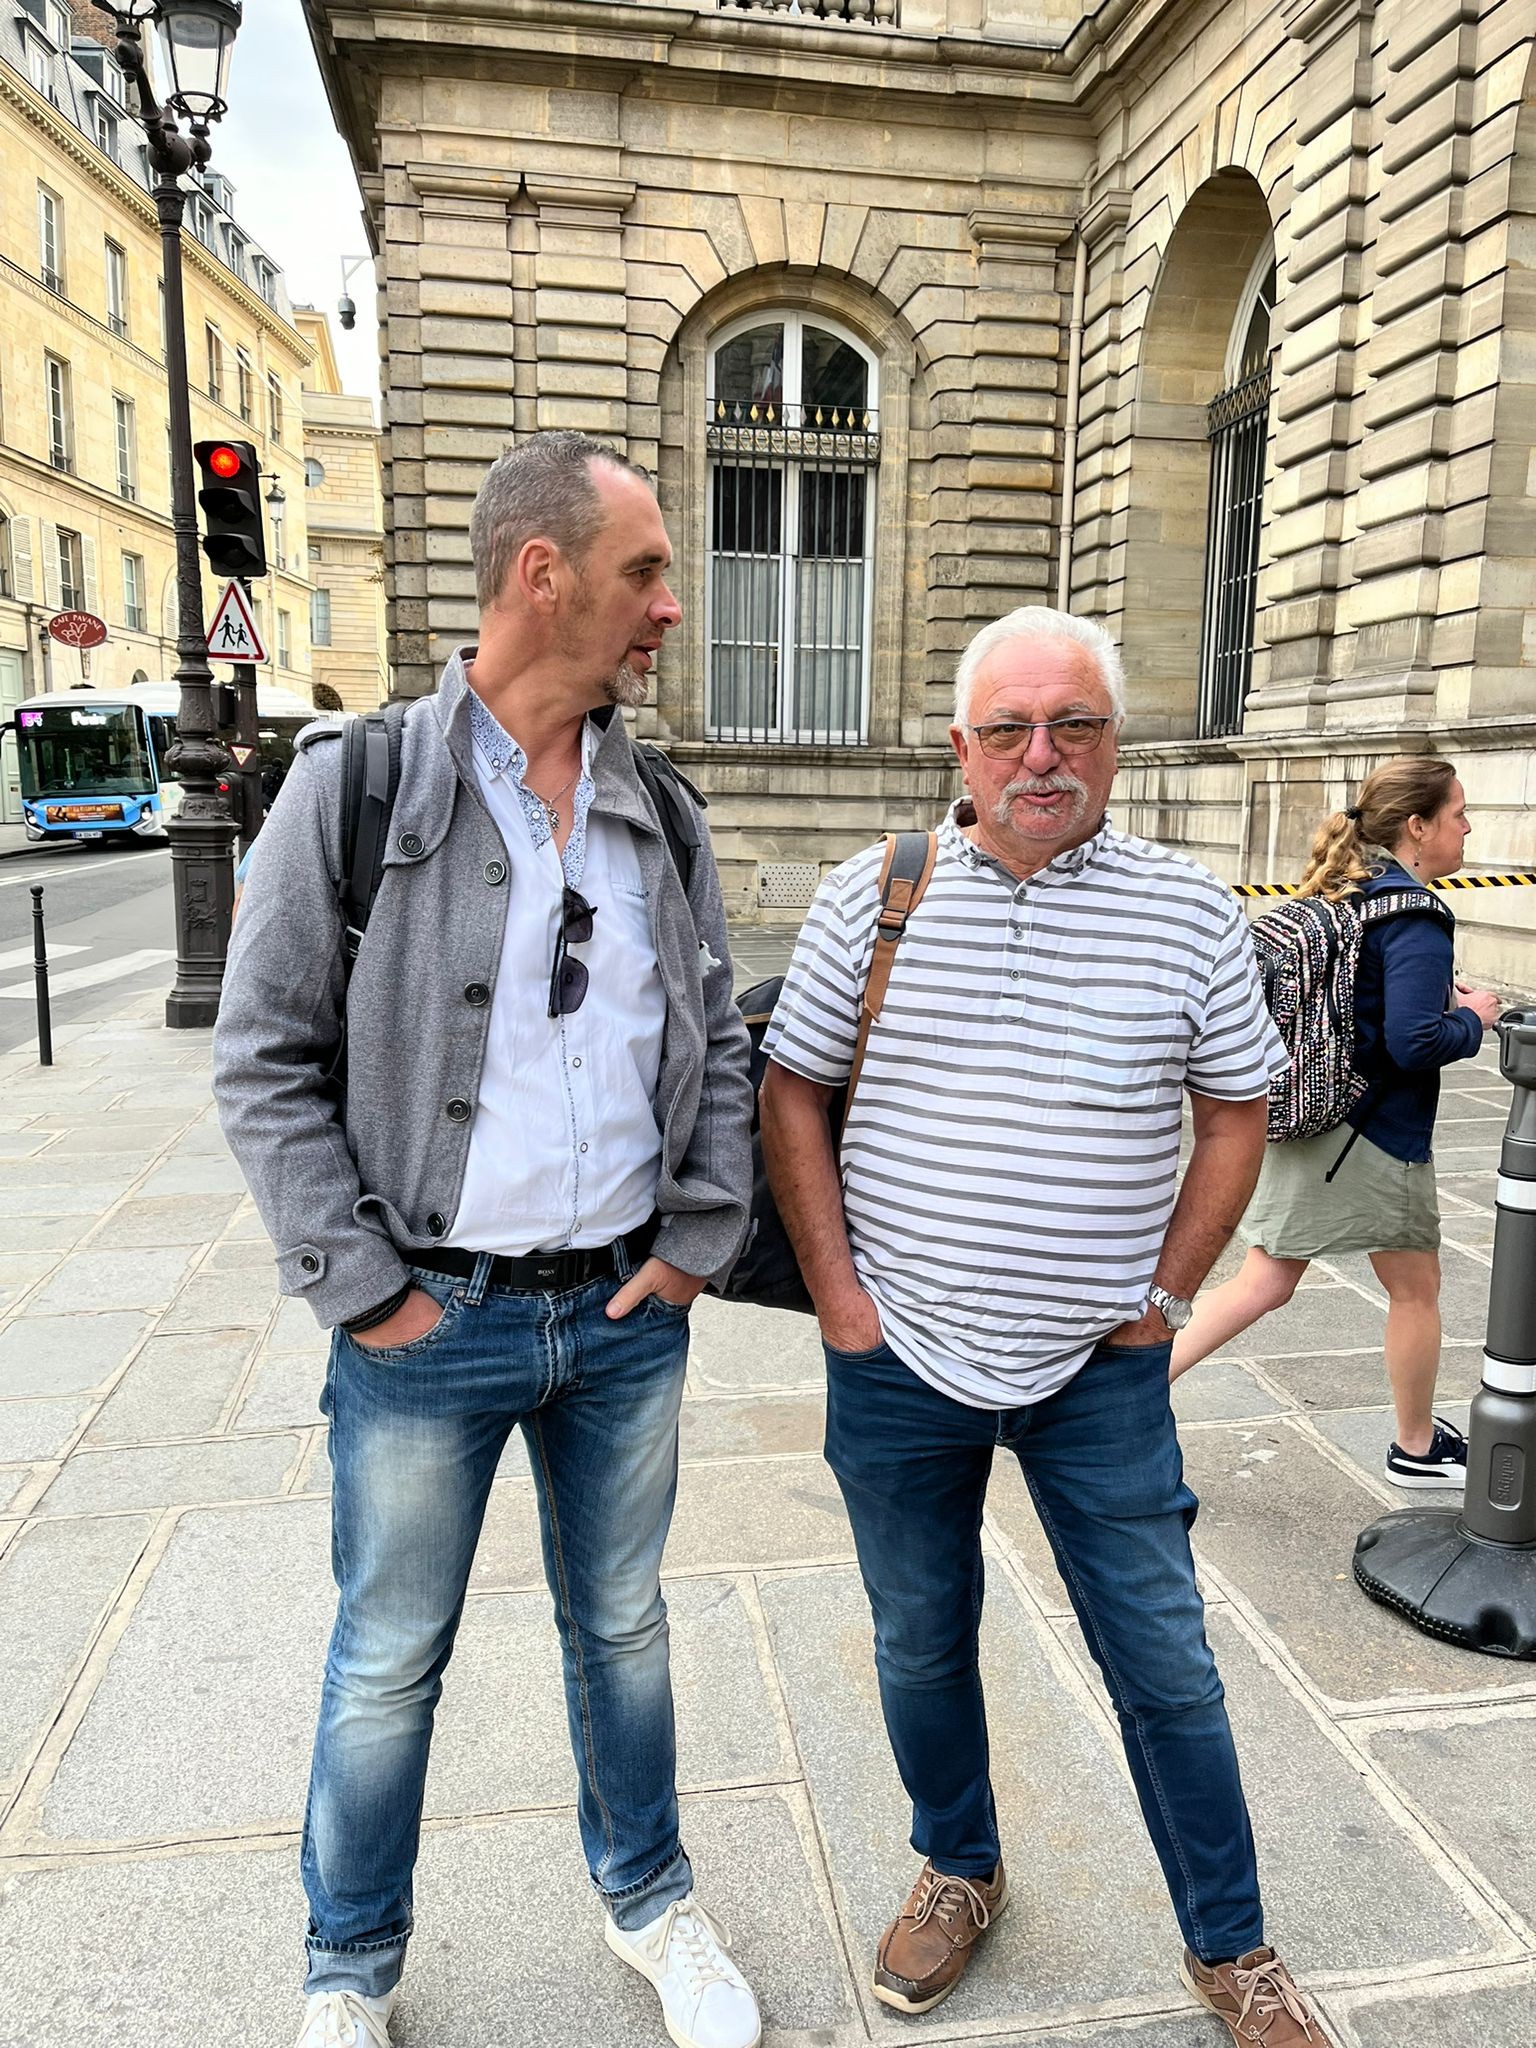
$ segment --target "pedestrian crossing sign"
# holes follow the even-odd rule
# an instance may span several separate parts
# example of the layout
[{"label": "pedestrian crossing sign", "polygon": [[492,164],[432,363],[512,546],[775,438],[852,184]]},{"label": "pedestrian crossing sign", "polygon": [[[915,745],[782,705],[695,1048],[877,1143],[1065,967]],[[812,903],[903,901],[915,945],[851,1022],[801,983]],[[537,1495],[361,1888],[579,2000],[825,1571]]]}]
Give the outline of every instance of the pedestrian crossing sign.
[{"label": "pedestrian crossing sign", "polygon": [[268,658],[255,622],[251,602],[239,582],[232,580],[226,583],[207,634],[206,645],[210,659],[249,664],[263,664]]}]

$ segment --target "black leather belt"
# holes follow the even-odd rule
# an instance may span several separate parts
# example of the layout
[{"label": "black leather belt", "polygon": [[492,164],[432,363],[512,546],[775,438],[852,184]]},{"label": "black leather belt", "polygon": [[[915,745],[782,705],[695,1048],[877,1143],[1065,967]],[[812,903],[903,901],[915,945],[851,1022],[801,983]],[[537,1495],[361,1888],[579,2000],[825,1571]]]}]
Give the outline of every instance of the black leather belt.
[{"label": "black leather belt", "polygon": [[[489,1285],[500,1290],[526,1292],[560,1292],[618,1272],[620,1247],[632,1272],[648,1255],[658,1227],[655,1218],[611,1244],[599,1247],[535,1253],[523,1256],[493,1255]],[[471,1279],[482,1254],[455,1246],[434,1250],[407,1250],[402,1255],[408,1264],[454,1277]]]}]

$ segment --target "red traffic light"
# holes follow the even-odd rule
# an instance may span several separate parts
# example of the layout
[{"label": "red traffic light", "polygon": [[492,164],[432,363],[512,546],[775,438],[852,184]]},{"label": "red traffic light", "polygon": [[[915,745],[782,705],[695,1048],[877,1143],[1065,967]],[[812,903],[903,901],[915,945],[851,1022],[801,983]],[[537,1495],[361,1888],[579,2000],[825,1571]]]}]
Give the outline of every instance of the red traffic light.
[{"label": "red traffic light", "polygon": [[235,448],[222,444],[213,448],[207,458],[208,467],[217,475],[223,478],[231,478],[238,474],[242,466],[242,458]]}]

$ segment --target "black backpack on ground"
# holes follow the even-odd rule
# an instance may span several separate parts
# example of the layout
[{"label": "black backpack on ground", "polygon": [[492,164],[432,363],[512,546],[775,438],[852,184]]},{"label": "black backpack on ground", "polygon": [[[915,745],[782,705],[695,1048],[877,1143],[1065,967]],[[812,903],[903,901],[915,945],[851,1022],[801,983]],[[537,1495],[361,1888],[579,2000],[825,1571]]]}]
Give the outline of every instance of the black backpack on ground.
[{"label": "black backpack on ground", "polygon": [[[757,1100],[768,1063],[762,1044],[785,978],[773,976],[742,992],[737,998],[751,1041],[750,1073],[754,1096],[752,1131],[753,1184],[746,1244],[722,1285],[710,1282],[707,1290],[729,1300],[814,1314],[814,1307],[768,1181],[764,1164]],[[875,944],[861,1008],[858,1038],[849,1080],[830,1105],[834,1147],[840,1144],[842,1129],[861,1072],[870,1029],[880,1013],[896,951],[908,918],[927,887],[936,856],[936,835],[924,831],[888,835],[879,886],[881,903]]]}]

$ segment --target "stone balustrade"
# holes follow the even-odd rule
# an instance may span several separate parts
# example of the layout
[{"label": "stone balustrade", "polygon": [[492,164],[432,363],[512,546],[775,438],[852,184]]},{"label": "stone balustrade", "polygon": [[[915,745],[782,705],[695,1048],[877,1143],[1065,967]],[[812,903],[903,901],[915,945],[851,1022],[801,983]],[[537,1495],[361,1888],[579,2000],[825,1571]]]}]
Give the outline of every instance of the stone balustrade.
[{"label": "stone balustrade", "polygon": [[773,14],[812,25],[850,24],[894,28],[899,26],[899,0],[715,0],[719,11],[733,14],[747,12],[758,15]]}]

